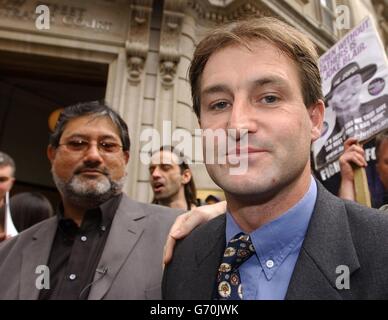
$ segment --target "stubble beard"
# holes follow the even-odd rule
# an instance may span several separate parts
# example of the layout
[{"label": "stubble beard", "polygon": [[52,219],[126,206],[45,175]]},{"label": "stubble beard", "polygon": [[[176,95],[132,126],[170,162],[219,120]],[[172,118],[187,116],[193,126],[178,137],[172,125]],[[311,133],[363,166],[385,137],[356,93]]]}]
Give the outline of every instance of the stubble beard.
[{"label": "stubble beard", "polygon": [[103,175],[99,180],[84,178],[77,174],[73,175],[69,181],[67,182],[62,179],[52,170],[53,179],[59,191],[65,200],[75,206],[86,209],[95,208],[122,192],[125,176],[115,181],[107,175]]}]

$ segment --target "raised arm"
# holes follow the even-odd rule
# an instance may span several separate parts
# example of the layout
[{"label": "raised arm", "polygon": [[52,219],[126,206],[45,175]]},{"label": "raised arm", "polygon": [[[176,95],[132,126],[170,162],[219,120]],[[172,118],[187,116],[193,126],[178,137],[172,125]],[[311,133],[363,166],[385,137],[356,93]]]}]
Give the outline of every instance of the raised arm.
[{"label": "raised arm", "polygon": [[367,163],[365,159],[365,153],[362,147],[355,138],[350,138],[345,141],[344,146],[345,151],[342,155],[339,160],[341,172],[341,182],[338,196],[344,199],[355,201],[355,197],[354,174],[354,166],[362,167],[366,167]]}]

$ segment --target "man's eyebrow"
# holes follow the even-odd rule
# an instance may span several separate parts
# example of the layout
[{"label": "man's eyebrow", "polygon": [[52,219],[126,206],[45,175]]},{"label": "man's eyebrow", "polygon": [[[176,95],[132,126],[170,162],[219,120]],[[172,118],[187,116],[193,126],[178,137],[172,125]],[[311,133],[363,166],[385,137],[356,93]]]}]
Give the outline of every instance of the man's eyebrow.
[{"label": "man's eyebrow", "polygon": [[[277,76],[267,76],[251,81],[251,83],[253,87],[257,87],[264,86],[270,84],[276,85],[282,87],[288,87],[289,85],[287,81],[281,77]],[[228,86],[223,84],[217,84],[219,85],[215,85],[207,87],[202,90],[201,95],[205,95],[210,94],[223,92],[226,93],[230,92],[230,90]]]},{"label": "man's eyebrow", "polygon": [[88,137],[89,136],[82,134],[78,133],[74,133],[72,134],[67,136],[63,135],[65,139],[72,139],[76,138],[87,139]]},{"label": "man's eyebrow", "polygon": [[99,140],[110,139],[116,140],[119,139],[120,141],[120,137],[118,137],[115,135],[106,134],[106,135],[101,136],[100,135]]},{"label": "man's eyebrow", "polygon": [[270,84],[271,84],[283,87],[288,87],[289,85],[287,81],[281,77],[277,76],[265,76],[267,77],[260,78],[253,81],[253,86],[264,86]]},{"label": "man's eyebrow", "polygon": [[[66,139],[70,139],[79,138],[87,140],[91,137],[85,134],[78,133],[74,133],[66,137]],[[115,135],[105,134],[103,135],[98,137],[98,140],[111,139],[117,140],[117,137]]]},{"label": "man's eyebrow", "polygon": [[224,92],[230,92],[230,90],[226,85],[218,84],[220,85],[215,85],[207,87],[202,90],[201,95],[205,95],[210,94]]}]

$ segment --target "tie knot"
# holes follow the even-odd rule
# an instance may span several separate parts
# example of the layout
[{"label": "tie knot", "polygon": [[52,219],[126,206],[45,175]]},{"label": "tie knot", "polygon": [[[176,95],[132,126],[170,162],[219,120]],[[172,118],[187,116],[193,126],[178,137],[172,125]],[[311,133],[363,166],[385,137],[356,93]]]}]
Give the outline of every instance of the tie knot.
[{"label": "tie knot", "polygon": [[230,270],[234,270],[238,268],[241,264],[250,258],[255,252],[255,250],[249,235],[243,233],[239,233],[230,240],[225,250],[223,258],[223,262],[220,267],[219,271],[224,272],[229,272]]}]

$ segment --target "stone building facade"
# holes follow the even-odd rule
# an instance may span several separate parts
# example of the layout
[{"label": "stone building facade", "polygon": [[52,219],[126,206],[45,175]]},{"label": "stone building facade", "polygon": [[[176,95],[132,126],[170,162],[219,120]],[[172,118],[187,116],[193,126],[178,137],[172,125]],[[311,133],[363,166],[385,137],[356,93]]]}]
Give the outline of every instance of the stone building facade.
[{"label": "stone building facade", "polygon": [[[169,129],[175,136],[174,144],[184,137],[192,137],[193,151],[191,156],[196,183],[202,194],[217,192],[217,188],[206,173],[200,152],[194,147],[200,140],[197,120],[192,110],[189,84],[187,78],[188,69],[195,46],[206,31],[220,23],[250,16],[275,16],[306,32],[315,43],[322,54],[330,47],[348,30],[337,28],[336,21],[339,15],[348,13],[350,28],[363,19],[366,14],[371,14],[375,18],[387,46],[387,7],[384,0],[345,0],[339,1],[327,0],[134,0],[0,0],[0,76],[0,104],[0,148],[14,156],[18,165],[17,178],[22,188],[43,190],[49,192],[53,186],[44,150],[47,143],[47,119],[52,112],[68,104],[84,100],[103,99],[123,116],[129,125],[131,141],[131,156],[125,190],[132,198],[148,202],[152,196],[148,181],[148,166],[140,160],[147,154],[146,146],[150,146],[148,131],[155,129],[164,137]],[[43,24],[36,20],[44,11],[35,12],[38,5],[47,5],[50,13],[49,29],[38,28]],[[337,6],[344,6],[350,10],[337,12]]]}]

